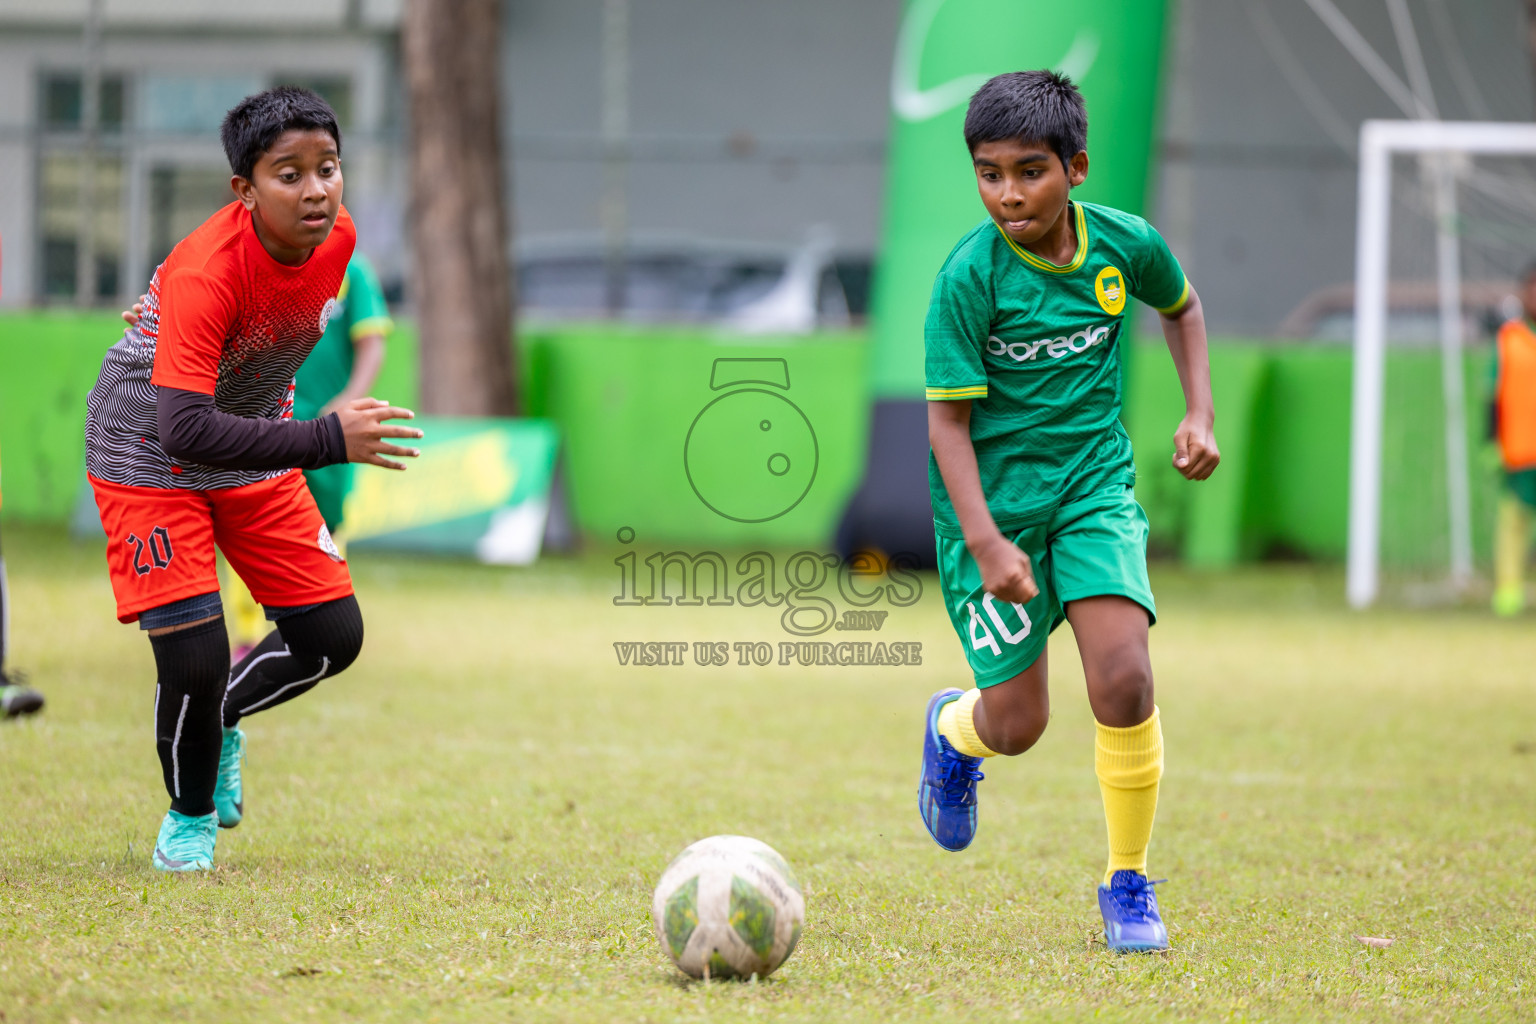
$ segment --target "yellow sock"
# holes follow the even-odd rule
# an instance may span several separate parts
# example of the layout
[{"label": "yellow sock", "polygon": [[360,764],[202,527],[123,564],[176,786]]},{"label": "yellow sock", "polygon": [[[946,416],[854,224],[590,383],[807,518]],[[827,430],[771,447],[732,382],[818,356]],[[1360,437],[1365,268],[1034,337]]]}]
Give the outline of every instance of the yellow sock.
[{"label": "yellow sock", "polygon": [[972,688],[958,698],[945,704],[940,710],[937,723],[938,732],[961,754],[972,757],[994,757],[996,753],[981,742],[976,733],[973,715],[975,706],[981,695],[980,688]]},{"label": "yellow sock", "polygon": [[262,640],[268,629],[262,608],[255,600],[241,578],[226,563],[223,567],[225,571],[225,600],[231,643],[236,646],[257,644]]},{"label": "yellow sock", "polygon": [[1518,613],[1524,607],[1524,569],[1529,553],[1531,524],[1529,510],[1522,500],[1513,494],[1505,493],[1499,501],[1494,542],[1494,562],[1495,576],[1494,609],[1501,614],[1510,615]]},{"label": "yellow sock", "polygon": [[1155,707],[1153,713],[1144,723],[1128,728],[1117,728],[1097,724],[1095,766],[1104,804],[1108,835],[1109,857],[1105,878],[1106,886],[1115,871],[1130,870],[1145,873],[1164,760],[1159,710]]}]

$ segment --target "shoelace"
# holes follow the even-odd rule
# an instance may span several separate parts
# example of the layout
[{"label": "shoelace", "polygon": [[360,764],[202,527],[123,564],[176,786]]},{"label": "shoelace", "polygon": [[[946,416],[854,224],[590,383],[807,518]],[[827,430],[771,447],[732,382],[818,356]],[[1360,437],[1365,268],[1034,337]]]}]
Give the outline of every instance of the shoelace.
[{"label": "shoelace", "polygon": [[975,801],[974,783],[984,780],[984,774],[978,768],[981,759],[967,758],[946,748],[941,763],[942,781],[941,786],[946,803],[965,805]]},{"label": "shoelace", "polygon": [[1149,908],[1148,899],[1153,893],[1154,886],[1167,881],[1167,879],[1149,880],[1135,873],[1124,887],[1115,886],[1109,890],[1117,906],[1127,917],[1143,922],[1147,920]]},{"label": "shoelace", "polygon": [[174,830],[166,845],[165,854],[177,860],[188,860],[204,852],[203,842],[207,837],[216,833],[217,826],[216,821],[205,821],[200,819],[192,823],[188,823]]}]

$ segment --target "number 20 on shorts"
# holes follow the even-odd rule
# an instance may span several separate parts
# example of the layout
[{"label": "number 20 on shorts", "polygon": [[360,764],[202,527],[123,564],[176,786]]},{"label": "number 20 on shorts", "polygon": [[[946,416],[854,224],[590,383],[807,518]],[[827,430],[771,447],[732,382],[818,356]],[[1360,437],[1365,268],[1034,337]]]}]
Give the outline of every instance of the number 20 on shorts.
[{"label": "number 20 on shorts", "polygon": [[[1011,631],[1005,623],[992,594],[985,593],[982,601],[983,609],[998,633],[1007,644],[1015,645],[1028,637],[1032,628],[1032,622],[1024,606],[1018,603],[1010,603],[1016,611],[1022,626],[1016,631]],[[995,656],[1001,656],[1001,650],[993,631],[977,612],[974,602],[966,602],[970,615],[969,633],[973,649],[980,650],[989,648]]]}]

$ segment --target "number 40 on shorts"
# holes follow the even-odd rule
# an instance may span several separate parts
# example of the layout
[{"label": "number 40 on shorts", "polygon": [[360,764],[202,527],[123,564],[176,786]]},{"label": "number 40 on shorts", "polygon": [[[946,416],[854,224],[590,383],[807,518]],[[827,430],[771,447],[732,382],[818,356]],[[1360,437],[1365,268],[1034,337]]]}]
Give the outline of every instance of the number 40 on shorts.
[{"label": "number 40 on shorts", "polygon": [[983,610],[996,632],[988,624],[977,611],[974,602],[966,602],[970,617],[969,632],[972,648],[976,650],[990,649],[995,656],[1000,656],[1002,652],[997,638],[1001,635],[1002,641],[1010,645],[1016,645],[1029,636],[1032,628],[1031,618],[1022,604],[1010,602],[1011,606],[1016,612],[1020,623],[1018,630],[1011,630],[1005,622],[993,595],[985,592],[982,602]]}]

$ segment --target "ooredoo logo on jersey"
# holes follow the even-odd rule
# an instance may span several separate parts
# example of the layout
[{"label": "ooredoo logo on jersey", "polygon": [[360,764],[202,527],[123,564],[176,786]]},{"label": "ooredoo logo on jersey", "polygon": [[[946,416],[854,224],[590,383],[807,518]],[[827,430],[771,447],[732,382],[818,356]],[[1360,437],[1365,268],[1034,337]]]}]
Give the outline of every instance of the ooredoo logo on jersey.
[{"label": "ooredoo logo on jersey", "polygon": [[1042,351],[1047,358],[1058,359],[1072,353],[1081,353],[1102,343],[1112,330],[1114,325],[1105,324],[1076,331],[1068,335],[1007,343],[995,336],[990,336],[987,341],[986,349],[989,354],[1008,357],[1017,362],[1032,362]]}]

